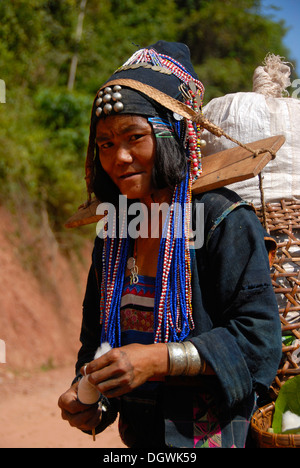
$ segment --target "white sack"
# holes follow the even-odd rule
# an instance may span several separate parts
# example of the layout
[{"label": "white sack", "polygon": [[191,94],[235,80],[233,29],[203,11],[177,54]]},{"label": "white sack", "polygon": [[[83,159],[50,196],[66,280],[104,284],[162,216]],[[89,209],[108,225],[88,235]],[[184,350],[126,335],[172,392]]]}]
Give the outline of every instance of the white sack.
[{"label": "white sack", "polygon": [[[270,97],[257,92],[240,92],[213,99],[203,109],[204,116],[213,123],[220,127],[230,136],[245,144],[277,135],[284,135],[286,139],[285,143],[277,153],[277,157],[266,166],[262,173],[265,202],[274,202],[283,199],[300,199],[300,100],[287,97]],[[250,179],[230,185],[229,188],[235,191],[243,198],[260,207],[261,201],[258,181],[258,177]],[[219,138],[205,130],[202,137],[208,143],[202,151],[204,156],[237,146],[223,136]]]}]

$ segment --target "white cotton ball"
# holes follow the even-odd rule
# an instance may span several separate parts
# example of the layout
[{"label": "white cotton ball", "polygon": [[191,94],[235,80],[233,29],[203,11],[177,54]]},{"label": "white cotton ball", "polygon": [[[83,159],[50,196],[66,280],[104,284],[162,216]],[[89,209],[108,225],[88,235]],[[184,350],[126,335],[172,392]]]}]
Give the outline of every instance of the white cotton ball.
[{"label": "white cotton ball", "polygon": [[283,414],[282,419],[282,432],[284,432],[288,430],[294,430],[298,428],[300,429],[300,416],[291,412],[292,411],[287,411]]},{"label": "white cotton ball", "polygon": [[[101,394],[97,387],[91,384],[88,379],[88,376],[84,376],[80,381],[78,386],[77,397],[80,402],[84,404],[88,404],[90,405],[96,403],[99,399]],[[95,354],[94,359],[96,359],[100,357],[109,351],[112,347],[107,343],[103,343],[97,350]]]},{"label": "white cotton ball", "polygon": [[96,359],[100,357],[109,351],[111,348],[110,344],[107,342],[105,342],[98,348],[95,354],[94,359]]},{"label": "white cotton ball", "polygon": [[77,397],[78,399],[81,403],[91,405],[95,403],[99,400],[100,396],[100,392],[97,388],[97,387],[91,384],[88,379],[88,376],[84,376],[80,381],[78,386],[78,390]]}]

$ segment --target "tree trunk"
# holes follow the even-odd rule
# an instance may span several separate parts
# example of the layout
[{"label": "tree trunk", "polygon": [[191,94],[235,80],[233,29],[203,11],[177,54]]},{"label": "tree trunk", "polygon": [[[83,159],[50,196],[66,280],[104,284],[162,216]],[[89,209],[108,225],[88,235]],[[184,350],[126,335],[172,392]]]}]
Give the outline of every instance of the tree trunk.
[{"label": "tree trunk", "polygon": [[68,81],[68,90],[72,91],[74,87],[75,80],[78,60],[77,53],[78,46],[81,40],[83,28],[83,22],[85,14],[85,10],[87,2],[87,0],[81,0],[80,7],[80,11],[78,17],[75,40],[76,40],[76,49],[74,54],[73,54],[71,63]]}]

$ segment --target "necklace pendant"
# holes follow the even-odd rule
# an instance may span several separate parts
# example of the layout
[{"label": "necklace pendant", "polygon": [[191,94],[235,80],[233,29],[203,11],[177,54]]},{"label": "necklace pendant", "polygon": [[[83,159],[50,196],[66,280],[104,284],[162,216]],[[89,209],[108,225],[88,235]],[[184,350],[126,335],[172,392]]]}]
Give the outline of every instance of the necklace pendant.
[{"label": "necklace pendant", "polygon": [[134,257],[129,257],[127,261],[127,267],[129,271],[130,269],[130,285],[139,283],[138,282],[138,268],[135,261]]},{"label": "necklace pendant", "polygon": [[138,268],[137,265],[132,273],[132,282],[133,284],[137,284],[139,280],[138,275]]},{"label": "necklace pendant", "polygon": [[131,275],[130,282],[131,286],[133,284],[137,284],[138,282],[138,267],[135,265],[131,271]]}]

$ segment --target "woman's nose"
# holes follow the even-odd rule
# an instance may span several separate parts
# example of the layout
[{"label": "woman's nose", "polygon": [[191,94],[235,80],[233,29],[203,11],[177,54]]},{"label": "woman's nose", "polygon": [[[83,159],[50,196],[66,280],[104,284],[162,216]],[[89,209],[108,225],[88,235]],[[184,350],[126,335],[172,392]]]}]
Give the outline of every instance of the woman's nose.
[{"label": "woman's nose", "polygon": [[128,163],[132,162],[133,158],[128,148],[124,145],[121,145],[116,148],[116,152],[115,157],[116,157],[116,161],[120,163]]}]

